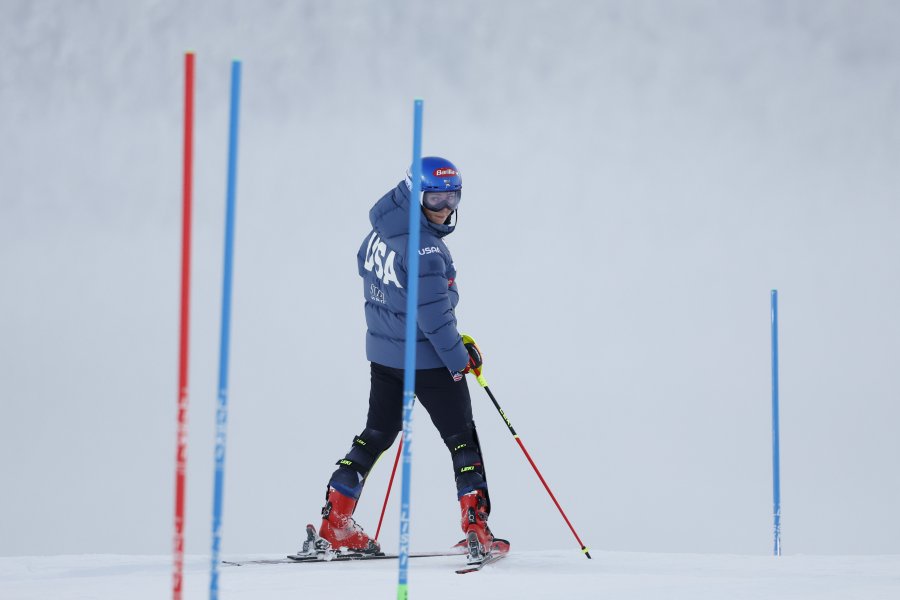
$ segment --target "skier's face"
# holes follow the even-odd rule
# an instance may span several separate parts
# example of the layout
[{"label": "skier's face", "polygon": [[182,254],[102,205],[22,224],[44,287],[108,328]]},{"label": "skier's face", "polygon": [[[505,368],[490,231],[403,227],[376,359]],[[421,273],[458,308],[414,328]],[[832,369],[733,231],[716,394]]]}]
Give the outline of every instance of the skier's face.
[{"label": "skier's face", "polygon": [[443,224],[449,217],[452,212],[450,208],[446,207],[439,211],[433,211],[423,207],[423,211],[426,217],[431,223],[438,224]]}]

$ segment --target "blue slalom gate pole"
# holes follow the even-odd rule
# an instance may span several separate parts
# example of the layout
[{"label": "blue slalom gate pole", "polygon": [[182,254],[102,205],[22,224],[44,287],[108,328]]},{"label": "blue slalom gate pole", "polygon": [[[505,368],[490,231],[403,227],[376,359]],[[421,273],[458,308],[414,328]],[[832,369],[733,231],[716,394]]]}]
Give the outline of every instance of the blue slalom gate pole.
[{"label": "blue slalom gate pole", "polygon": [[420,227],[421,214],[418,208],[419,198],[421,194],[421,146],[423,99],[415,99],[414,106],[413,158],[411,173],[412,181],[409,206],[408,266],[404,377],[403,416],[403,449],[399,549],[398,554],[399,571],[397,595],[398,600],[406,600],[408,596],[408,573],[410,530],[410,496],[412,440],[411,420],[415,396],[416,342],[417,321]]},{"label": "blue slalom gate pole", "polygon": [[772,429],[773,451],[773,505],[774,527],[774,556],[780,556],[782,552],[781,545],[781,520],[780,487],[779,409],[778,346],[778,290],[771,290],[771,322],[772,364]]},{"label": "blue slalom gate pole", "polygon": [[236,186],[236,177],[241,74],[241,62],[236,60],[232,62],[231,79],[231,96],[227,183],[225,242],[220,347],[218,398],[216,422],[215,469],[212,520],[211,576],[210,581],[210,600],[218,599],[219,559],[220,552],[226,442],[228,365],[230,333],[231,299]]}]

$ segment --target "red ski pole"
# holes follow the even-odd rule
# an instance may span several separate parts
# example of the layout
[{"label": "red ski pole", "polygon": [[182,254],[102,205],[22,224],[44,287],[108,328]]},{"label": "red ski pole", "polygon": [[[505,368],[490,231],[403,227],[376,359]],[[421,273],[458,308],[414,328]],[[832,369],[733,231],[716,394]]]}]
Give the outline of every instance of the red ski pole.
[{"label": "red ski pole", "polygon": [[[551,490],[510,422],[491,391],[480,369],[472,369],[479,383],[485,390],[530,464],[556,506],[581,548],[587,558],[590,559],[589,549],[585,545],[580,538]],[[463,340],[467,342],[475,342],[468,336],[463,336]]]},{"label": "red ski pole", "polygon": [[384,501],[375,536],[376,542],[379,536],[379,535],[386,509],[392,487],[393,482],[402,450],[403,442],[401,434],[396,455],[385,496]]}]

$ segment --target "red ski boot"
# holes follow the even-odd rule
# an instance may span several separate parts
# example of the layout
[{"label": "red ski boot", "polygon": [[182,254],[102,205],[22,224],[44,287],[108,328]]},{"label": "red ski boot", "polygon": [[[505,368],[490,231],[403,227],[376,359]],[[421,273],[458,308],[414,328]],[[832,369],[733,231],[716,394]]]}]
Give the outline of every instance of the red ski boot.
[{"label": "red ski boot", "polygon": [[329,488],[326,503],[322,510],[323,521],[319,530],[319,536],[330,543],[332,550],[352,553],[375,554],[380,552],[380,545],[368,536],[352,517],[357,502],[354,498],[346,496],[333,488]]},{"label": "red ski boot", "polygon": [[461,526],[467,538],[463,541],[467,544],[469,562],[481,562],[491,551],[494,540],[494,537],[487,524],[487,499],[483,490],[476,490],[465,495],[460,499],[461,513]]}]

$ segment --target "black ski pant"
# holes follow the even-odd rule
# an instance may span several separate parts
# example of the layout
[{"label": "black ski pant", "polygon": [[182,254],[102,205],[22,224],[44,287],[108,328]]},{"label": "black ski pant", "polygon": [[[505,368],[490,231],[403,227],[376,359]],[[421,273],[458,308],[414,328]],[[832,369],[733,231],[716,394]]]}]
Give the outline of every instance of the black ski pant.
[{"label": "black ski pant", "polygon": [[[478,489],[487,490],[483,461],[472,414],[471,398],[465,379],[455,382],[447,368],[442,368],[416,370],[415,392],[418,402],[427,412],[451,453],[458,496]],[[402,429],[404,370],[371,363],[371,383],[368,413],[365,430],[354,439],[350,452],[341,461],[328,484],[342,493],[358,498],[364,484],[365,478],[379,456],[391,446]]]}]

